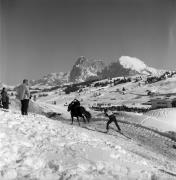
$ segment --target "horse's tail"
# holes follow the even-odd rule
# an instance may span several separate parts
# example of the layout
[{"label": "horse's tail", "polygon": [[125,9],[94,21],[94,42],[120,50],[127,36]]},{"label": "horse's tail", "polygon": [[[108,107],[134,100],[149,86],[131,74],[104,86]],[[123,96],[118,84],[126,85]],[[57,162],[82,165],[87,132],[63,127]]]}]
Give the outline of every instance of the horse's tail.
[{"label": "horse's tail", "polygon": [[90,118],[91,120],[91,113],[90,112],[85,110],[85,116],[89,122]]},{"label": "horse's tail", "polygon": [[91,119],[91,114],[88,110],[87,112],[84,107],[82,107],[83,111],[82,113],[83,113],[88,121]]}]

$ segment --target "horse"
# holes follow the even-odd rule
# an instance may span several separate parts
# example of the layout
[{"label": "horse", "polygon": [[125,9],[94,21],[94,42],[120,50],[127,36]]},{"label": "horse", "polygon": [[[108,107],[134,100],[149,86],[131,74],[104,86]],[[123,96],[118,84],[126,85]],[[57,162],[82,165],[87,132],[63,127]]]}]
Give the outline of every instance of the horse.
[{"label": "horse", "polygon": [[73,120],[75,116],[76,117],[79,125],[80,126],[79,116],[80,118],[81,116],[86,124],[86,119],[89,124],[89,120],[91,119],[91,115],[90,112],[86,111],[84,107],[83,106],[75,105],[73,102],[69,104],[68,107],[67,111],[69,112],[70,111],[72,122],[71,124],[73,124]]}]

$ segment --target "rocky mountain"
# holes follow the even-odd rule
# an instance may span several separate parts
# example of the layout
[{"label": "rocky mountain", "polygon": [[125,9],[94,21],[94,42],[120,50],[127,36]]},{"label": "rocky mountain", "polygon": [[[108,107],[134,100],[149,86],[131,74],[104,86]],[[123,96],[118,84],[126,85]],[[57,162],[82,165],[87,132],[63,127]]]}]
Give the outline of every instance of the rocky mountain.
[{"label": "rocky mountain", "polygon": [[93,79],[98,77],[98,73],[102,72],[102,71],[105,67],[105,63],[101,60],[89,59],[91,60],[86,59],[86,58],[82,56],[78,58],[71,71],[70,72],[69,81],[74,82],[80,82],[85,81],[89,79]]},{"label": "rocky mountain", "polygon": [[156,75],[160,73],[162,71],[148,66],[142,61],[141,60],[134,57],[124,56],[122,56],[117,60],[108,64],[105,62],[101,60],[91,59],[87,59],[86,57],[82,56],[77,59],[70,72],[66,73],[61,72],[59,73],[53,73],[49,74],[38,80],[35,80],[31,81],[31,85],[50,85],[48,86],[60,85],[66,83],[73,83],[87,81],[87,80],[100,79],[116,77],[121,76],[128,76],[140,74],[143,75],[143,74],[148,75]]}]

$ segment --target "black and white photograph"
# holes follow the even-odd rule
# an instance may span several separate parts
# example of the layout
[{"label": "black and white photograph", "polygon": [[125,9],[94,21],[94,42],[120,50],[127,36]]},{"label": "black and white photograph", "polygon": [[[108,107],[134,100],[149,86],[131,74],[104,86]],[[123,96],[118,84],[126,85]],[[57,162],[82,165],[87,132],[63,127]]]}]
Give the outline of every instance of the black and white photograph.
[{"label": "black and white photograph", "polygon": [[0,0],[0,180],[176,180],[176,0]]}]

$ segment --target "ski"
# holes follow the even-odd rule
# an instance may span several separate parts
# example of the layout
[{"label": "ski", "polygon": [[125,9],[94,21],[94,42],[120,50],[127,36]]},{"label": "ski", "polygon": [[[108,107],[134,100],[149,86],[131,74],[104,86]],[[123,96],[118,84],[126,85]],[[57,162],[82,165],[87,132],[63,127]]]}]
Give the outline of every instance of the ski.
[{"label": "ski", "polygon": [[129,139],[133,139],[130,137],[125,135],[124,133],[117,131],[118,133]]},{"label": "ski", "polygon": [[[110,135],[117,137],[117,135],[111,133],[106,131],[104,131],[95,127],[96,128],[88,127],[84,127],[84,128],[89,130],[98,132]],[[132,138],[127,136],[123,133],[119,131],[114,130],[114,132],[116,132],[120,134],[126,138],[126,139],[130,139],[131,141]]]}]

